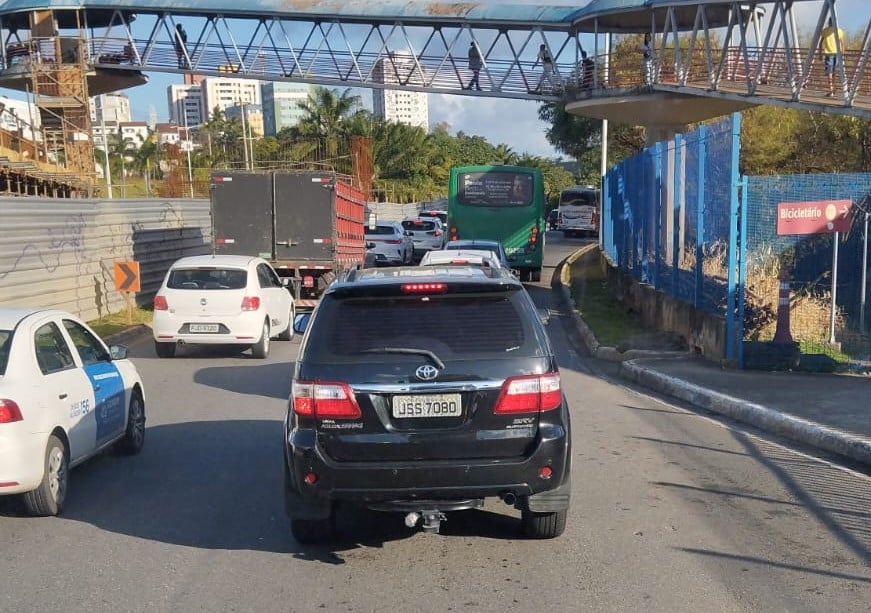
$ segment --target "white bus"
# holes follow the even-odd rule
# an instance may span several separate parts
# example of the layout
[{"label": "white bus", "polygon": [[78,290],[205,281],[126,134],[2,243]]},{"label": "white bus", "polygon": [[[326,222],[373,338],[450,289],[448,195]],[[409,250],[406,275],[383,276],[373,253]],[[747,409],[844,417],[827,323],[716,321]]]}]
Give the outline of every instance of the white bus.
[{"label": "white bus", "polygon": [[598,236],[600,223],[600,191],[592,186],[583,186],[577,185],[566,189],[561,192],[558,211],[557,229],[562,231],[566,237],[584,234],[594,236]]}]

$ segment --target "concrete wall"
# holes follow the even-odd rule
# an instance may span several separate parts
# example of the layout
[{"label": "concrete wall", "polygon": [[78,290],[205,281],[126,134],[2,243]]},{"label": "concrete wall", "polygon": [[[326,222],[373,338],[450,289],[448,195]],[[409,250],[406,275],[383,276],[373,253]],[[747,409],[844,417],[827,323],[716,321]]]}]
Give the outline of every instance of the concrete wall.
[{"label": "concrete wall", "polygon": [[114,287],[114,261],[139,261],[142,291],[135,298],[139,304],[149,304],[170,264],[181,256],[209,253],[211,248],[211,223],[208,200],[120,200],[13,198],[0,198],[0,306],[32,306],[64,309],[89,321],[125,308],[124,297]]},{"label": "concrete wall", "polygon": [[719,363],[726,358],[726,325],[725,318],[709,313],[676,299],[664,292],[655,290],[651,285],[638,282],[631,274],[624,273],[611,264],[607,257],[598,250],[593,250],[588,257],[598,257],[602,268],[607,276],[609,284],[616,289],[617,297],[628,307],[638,313],[644,326],[678,334],[686,341],[689,349],[711,360]]}]

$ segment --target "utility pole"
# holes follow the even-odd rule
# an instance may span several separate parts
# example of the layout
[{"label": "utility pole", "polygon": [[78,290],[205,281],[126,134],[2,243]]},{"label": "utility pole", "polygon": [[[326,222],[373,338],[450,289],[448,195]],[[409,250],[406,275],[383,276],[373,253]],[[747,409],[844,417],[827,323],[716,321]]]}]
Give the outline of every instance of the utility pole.
[{"label": "utility pole", "polygon": [[107,189],[107,195],[109,199],[113,199],[113,192],[108,147],[108,140],[105,125],[105,119],[104,94],[99,95],[99,106],[100,122],[105,165],[105,177]]}]

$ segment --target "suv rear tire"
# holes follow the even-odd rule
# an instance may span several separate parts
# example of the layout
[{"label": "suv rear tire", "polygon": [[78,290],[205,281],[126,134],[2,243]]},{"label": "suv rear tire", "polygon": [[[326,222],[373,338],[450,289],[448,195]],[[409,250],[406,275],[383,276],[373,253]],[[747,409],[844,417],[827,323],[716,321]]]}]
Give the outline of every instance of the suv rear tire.
[{"label": "suv rear tire", "polygon": [[539,513],[528,511],[522,511],[522,526],[524,534],[528,537],[534,539],[551,539],[559,536],[565,531],[568,510],[562,510],[562,511]]},{"label": "suv rear tire", "polygon": [[322,519],[291,519],[291,532],[294,538],[301,544],[313,544],[326,542],[332,540],[334,533],[334,512],[331,512],[329,517]]}]

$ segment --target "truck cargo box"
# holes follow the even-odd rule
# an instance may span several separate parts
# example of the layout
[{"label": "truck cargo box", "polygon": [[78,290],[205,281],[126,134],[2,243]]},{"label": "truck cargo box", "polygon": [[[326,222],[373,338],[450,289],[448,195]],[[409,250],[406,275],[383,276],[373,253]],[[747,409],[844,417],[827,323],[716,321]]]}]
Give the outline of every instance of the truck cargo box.
[{"label": "truck cargo box", "polygon": [[364,220],[365,200],[363,194],[332,172],[312,171],[213,171],[210,184],[213,239],[213,252],[221,254],[255,255],[269,260],[281,276],[291,277],[299,308],[312,307],[321,293],[334,278],[361,263],[364,258]]}]

